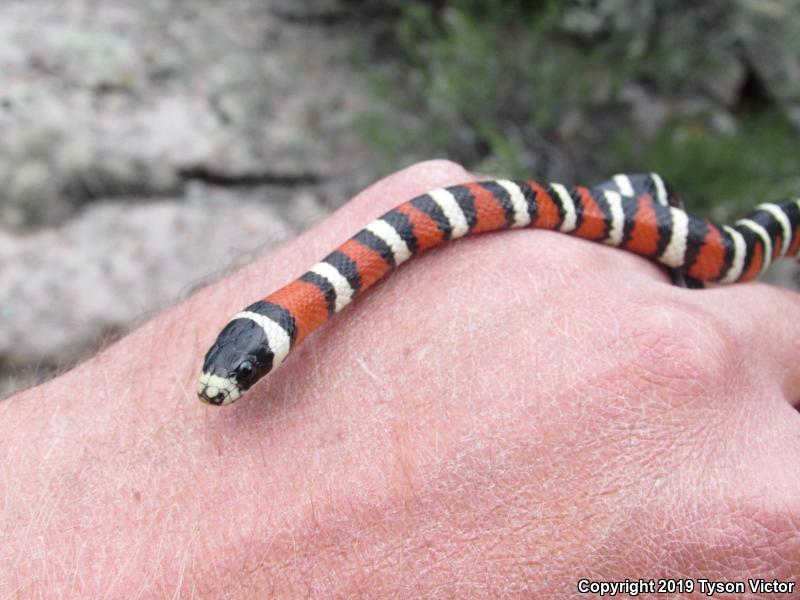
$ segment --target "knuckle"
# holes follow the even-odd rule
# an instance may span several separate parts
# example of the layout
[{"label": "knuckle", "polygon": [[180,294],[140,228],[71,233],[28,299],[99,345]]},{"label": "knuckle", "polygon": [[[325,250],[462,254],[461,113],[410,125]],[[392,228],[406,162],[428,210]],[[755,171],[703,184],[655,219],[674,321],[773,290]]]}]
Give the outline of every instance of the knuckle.
[{"label": "knuckle", "polygon": [[630,374],[648,387],[670,390],[692,398],[707,398],[710,390],[724,391],[734,384],[743,359],[739,335],[732,323],[719,317],[712,312],[694,305],[689,306],[673,303],[639,308],[635,312],[635,316],[627,321],[630,358],[629,363]]}]

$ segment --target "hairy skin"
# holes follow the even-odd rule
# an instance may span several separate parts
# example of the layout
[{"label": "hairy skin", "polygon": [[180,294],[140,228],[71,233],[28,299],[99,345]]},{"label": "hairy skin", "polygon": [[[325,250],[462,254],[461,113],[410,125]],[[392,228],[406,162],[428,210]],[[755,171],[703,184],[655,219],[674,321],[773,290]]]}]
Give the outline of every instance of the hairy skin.
[{"label": "hairy skin", "polygon": [[0,403],[0,598],[319,597],[575,596],[578,579],[685,577],[730,580],[754,577],[789,579],[800,571],[800,419],[800,295],[758,284],[699,291],[674,288],[661,270],[638,257],[560,234],[529,230],[509,231],[460,241],[410,262],[306,341],[282,366],[232,407],[212,408],[195,400],[194,383],[203,354],[227,320],[243,306],[288,282],[365,223],[411,195],[473,178],[454,164],[438,161],[417,165],[377,183],[318,226],[281,249],[193,296],[71,372]]}]

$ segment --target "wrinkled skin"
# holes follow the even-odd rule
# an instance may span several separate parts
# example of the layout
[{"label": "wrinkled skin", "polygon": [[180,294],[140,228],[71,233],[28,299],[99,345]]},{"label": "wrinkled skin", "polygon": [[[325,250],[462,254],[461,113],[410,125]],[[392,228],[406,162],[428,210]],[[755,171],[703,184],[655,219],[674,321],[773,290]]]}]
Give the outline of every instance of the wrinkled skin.
[{"label": "wrinkled skin", "polygon": [[549,232],[511,231],[464,240],[411,261],[304,343],[282,366],[231,407],[211,408],[196,401],[194,380],[204,353],[228,318],[254,299],[286,283],[373,217],[414,194],[472,178],[455,165],[438,161],[417,165],[376,184],[305,235],[173,308],[76,369],[0,404],[0,596],[37,597],[319,597],[574,596],[578,579],[685,577],[731,580],[749,576],[788,579],[800,571],[800,420],[794,407],[800,400],[800,296],[757,283],[697,292],[673,287],[660,269],[627,253]]}]

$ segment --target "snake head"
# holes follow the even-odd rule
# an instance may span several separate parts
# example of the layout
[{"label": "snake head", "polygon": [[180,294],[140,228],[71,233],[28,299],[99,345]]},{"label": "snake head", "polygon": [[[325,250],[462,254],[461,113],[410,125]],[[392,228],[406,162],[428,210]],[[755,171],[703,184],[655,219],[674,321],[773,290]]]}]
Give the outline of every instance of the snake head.
[{"label": "snake head", "polygon": [[208,404],[217,406],[231,404],[272,368],[273,354],[269,348],[263,328],[259,324],[248,318],[233,318],[220,333],[215,343],[206,354],[202,371],[197,383],[196,391],[200,400]]}]

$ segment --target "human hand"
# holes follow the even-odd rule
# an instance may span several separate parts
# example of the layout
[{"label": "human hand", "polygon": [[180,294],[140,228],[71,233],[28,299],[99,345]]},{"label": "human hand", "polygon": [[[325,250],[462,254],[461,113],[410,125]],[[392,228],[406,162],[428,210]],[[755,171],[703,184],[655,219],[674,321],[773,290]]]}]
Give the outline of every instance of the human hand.
[{"label": "human hand", "polygon": [[193,384],[204,350],[238,308],[287,282],[372,218],[417,193],[474,178],[449,162],[422,163],[381,181],[292,243],[195,295],[71,372],[0,404],[0,496],[3,500],[0,592],[11,597],[309,596],[514,596],[563,597],[577,595],[577,580],[686,578],[736,582],[751,577],[788,580],[800,570],[800,416],[792,405],[800,403],[800,296],[757,283],[702,291],[674,288],[658,267],[625,252],[546,231],[518,230],[472,237],[412,260],[312,336],[276,371],[232,407],[212,408],[195,401]]}]

